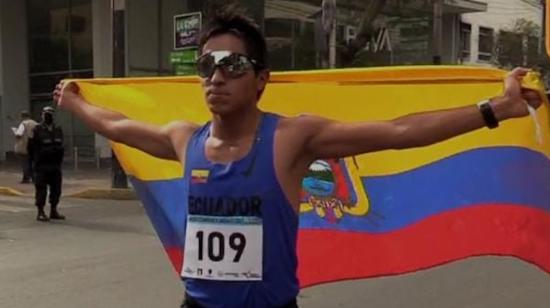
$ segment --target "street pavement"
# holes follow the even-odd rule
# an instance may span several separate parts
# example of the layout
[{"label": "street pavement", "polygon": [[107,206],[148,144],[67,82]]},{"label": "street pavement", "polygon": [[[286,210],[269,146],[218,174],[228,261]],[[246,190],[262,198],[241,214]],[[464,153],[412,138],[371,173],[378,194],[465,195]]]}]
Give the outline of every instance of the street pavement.
[{"label": "street pavement", "polygon": [[[138,201],[104,200],[92,200],[64,197],[59,208],[68,217],[67,221],[43,223],[36,221],[31,189],[22,196],[0,196],[0,308],[52,307],[59,308],[113,307],[128,308],[145,307],[176,308],[182,299],[183,289],[177,276],[173,271],[143,210]],[[550,308],[550,275],[531,264],[510,257],[476,257],[410,274],[327,284],[302,290],[299,299],[300,307],[340,307],[361,308],[365,307],[450,308],[515,307]],[[66,171],[68,190],[76,191],[91,186],[86,184],[88,180],[101,187],[108,188],[110,179],[108,170]],[[0,169],[0,186],[5,186],[7,181],[17,181],[17,170]],[[319,255],[319,261],[329,265],[346,260],[327,260]]]},{"label": "street pavement", "polygon": [[[77,168],[67,162],[63,167],[63,195],[68,196],[79,195],[88,192],[93,192],[96,194],[87,194],[101,199],[108,195],[112,191],[111,186],[111,171],[109,167],[105,166],[98,168],[93,164],[80,163],[79,167]],[[13,161],[0,161],[0,194],[4,191],[8,190],[27,196],[34,196],[34,184],[24,184],[20,183],[21,177],[21,170],[19,165]]]},{"label": "street pavement", "polygon": [[12,197],[0,196],[0,308],[52,307],[62,308],[107,307],[178,307],[182,294],[180,282],[168,263],[158,240],[138,203],[134,201],[121,201],[64,199],[60,207],[61,212],[68,217],[66,221],[45,223],[36,221],[32,199],[27,197]]}]

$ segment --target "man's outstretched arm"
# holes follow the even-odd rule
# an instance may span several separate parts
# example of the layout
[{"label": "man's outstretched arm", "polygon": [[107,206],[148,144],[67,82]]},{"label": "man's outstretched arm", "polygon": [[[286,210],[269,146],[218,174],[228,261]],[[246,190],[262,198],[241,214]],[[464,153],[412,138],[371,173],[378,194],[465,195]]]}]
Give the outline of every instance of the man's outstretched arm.
[{"label": "man's outstretched arm", "polygon": [[177,150],[175,149],[183,148],[185,142],[195,129],[194,125],[183,122],[173,122],[163,126],[158,126],[130,119],[120,113],[92,105],[85,101],[79,93],[78,87],[73,83],[65,84],[60,82],[54,91],[53,96],[59,107],[68,110],[80,119],[94,131],[113,141],[125,144],[143,151],[149,154],[160,158],[174,160],[179,160]]},{"label": "man's outstretched arm", "polygon": [[[312,159],[334,157],[343,157],[387,149],[400,149],[424,146],[442,141],[471,131],[485,126],[486,122],[477,105],[472,104],[471,106],[408,115],[389,121],[380,121],[353,123],[343,123],[318,117],[307,116],[296,119],[298,130],[303,132],[304,136],[306,153]],[[499,121],[528,115],[527,104],[537,109],[542,101],[536,92],[521,89],[520,82],[529,70],[517,68],[508,75],[505,81],[505,89],[503,95],[490,100],[490,104],[495,117]]]}]

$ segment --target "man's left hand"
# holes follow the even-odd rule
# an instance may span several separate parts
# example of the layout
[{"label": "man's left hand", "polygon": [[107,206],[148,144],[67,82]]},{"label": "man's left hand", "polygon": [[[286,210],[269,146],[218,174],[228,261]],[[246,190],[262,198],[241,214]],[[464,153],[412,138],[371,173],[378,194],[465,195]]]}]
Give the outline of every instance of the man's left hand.
[{"label": "man's left hand", "polygon": [[507,75],[505,82],[505,87],[503,95],[492,99],[491,104],[495,112],[497,119],[502,120],[509,118],[515,118],[527,116],[529,114],[527,104],[536,109],[542,104],[542,99],[537,91],[521,87],[521,81],[526,76],[530,69],[522,68],[516,68]]}]

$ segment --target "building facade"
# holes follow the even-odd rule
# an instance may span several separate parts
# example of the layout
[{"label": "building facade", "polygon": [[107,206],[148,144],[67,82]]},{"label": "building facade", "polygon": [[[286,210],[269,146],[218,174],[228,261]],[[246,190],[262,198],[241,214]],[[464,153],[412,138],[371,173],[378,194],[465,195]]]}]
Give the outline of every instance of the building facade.
[{"label": "building facade", "polygon": [[545,55],[544,51],[543,24],[543,1],[533,0],[487,0],[487,10],[483,12],[469,13],[461,15],[460,31],[461,35],[461,63],[472,65],[480,65],[504,67],[511,67],[519,65],[526,66],[538,65],[541,60],[540,57]]},{"label": "building facade", "polygon": [[[418,0],[337,0],[335,15],[323,14],[323,0],[244,0],[238,1],[218,0],[0,0],[0,160],[6,159],[13,147],[14,138],[9,127],[17,126],[20,110],[28,110],[38,119],[41,107],[52,104],[51,91],[58,81],[65,78],[83,78],[121,76],[169,76],[182,72],[175,60],[175,16],[200,11],[203,24],[213,12],[227,2],[236,2],[259,24],[267,38],[271,69],[276,70],[300,70],[329,68],[432,64],[436,62],[446,64],[466,63],[477,64],[485,57],[484,51],[488,49],[478,34],[487,32],[484,28],[505,29],[514,8],[530,14],[528,20],[541,20],[541,10],[530,9],[528,1]],[[105,140],[93,133],[68,113],[60,111],[57,117],[66,134],[68,159],[76,156],[93,161],[96,157],[109,157],[111,152]],[[327,16],[334,16],[336,43],[331,47],[328,42]],[[498,19],[484,17],[496,8],[505,10],[499,24],[486,23]],[[332,51],[335,55],[334,60],[328,59]],[[511,6],[511,2],[518,2],[518,8]],[[113,32],[113,24],[120,26]],[[468,36],[466,23],[471,28]]]}]

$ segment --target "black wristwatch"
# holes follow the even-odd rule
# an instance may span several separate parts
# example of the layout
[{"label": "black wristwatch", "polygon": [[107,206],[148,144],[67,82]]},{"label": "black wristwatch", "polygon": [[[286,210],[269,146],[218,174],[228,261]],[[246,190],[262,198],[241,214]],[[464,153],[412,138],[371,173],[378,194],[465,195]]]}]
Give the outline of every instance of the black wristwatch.
[{"label": "black wristwatch", "polygon": [[490,100],[484,100],[477,104],[478,107],[481,113],[487,127],[491,129],[495,128],[499,126],[499,122],[494,113],[492,108],[490,104]]}]

